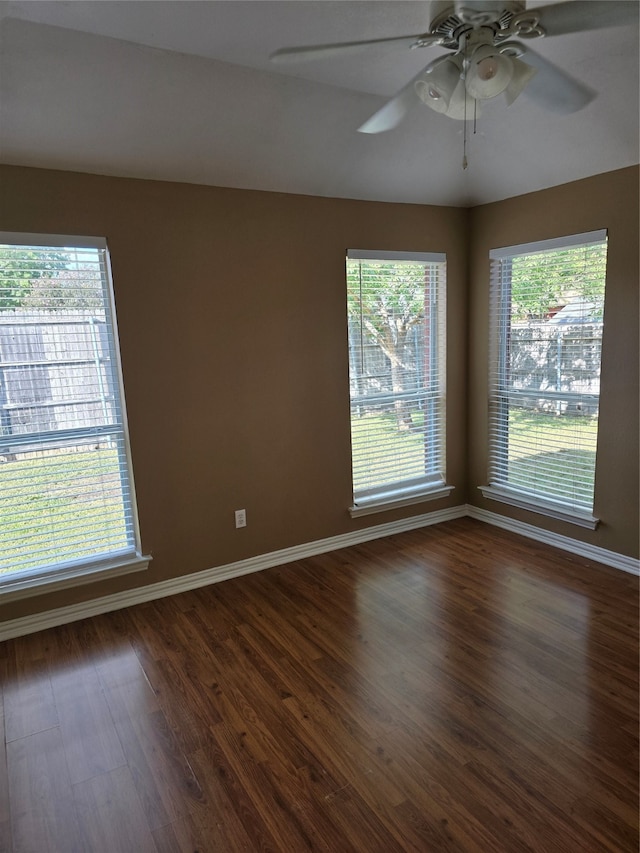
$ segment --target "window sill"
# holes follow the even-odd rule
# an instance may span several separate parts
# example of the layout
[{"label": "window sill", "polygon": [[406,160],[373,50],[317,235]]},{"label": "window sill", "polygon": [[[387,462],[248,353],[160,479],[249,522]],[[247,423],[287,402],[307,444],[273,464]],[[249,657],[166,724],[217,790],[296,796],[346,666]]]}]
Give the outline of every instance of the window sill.
[{"label": "window sill", "polygon": [[439,486],[410,494],[397,492],[395,497],[392,493],[381,494],[371,498],[363,499],[349,508],[350,516],[354,518],[404,507],[427,501],[447,497],[455,487],[446,485]]},{"label": "window sill", "polygon": [[0,605],[11,601],[61,590],[140,571],[146,570],[152,558],[134,553],[129,553],[92,563],[74,563],[39,573],[25,571],[0,576]]},{"label": "window sill", "polygon": [[599,520],[590,513],[571,509],[553,501],[545,501],[521,492],[512,491],[506,488],[495,486],[478,486],[484,497],[517,507],[593,530],[597,528]]}]

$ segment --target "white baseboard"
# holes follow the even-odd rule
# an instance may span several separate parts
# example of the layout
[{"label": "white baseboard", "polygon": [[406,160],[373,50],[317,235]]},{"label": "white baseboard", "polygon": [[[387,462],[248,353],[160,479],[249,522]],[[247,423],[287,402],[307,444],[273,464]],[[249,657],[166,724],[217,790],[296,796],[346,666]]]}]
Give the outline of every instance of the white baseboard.
[{"label": "white baseboard", "polygon": [[483,522],[499,527],[553,546],[632,574],[640,575],[640,561],[636,559],[593,545],[548,531],[532,525],[473,506],[467,504],[467,515]]},{"label": "white baseboard", "polygon": [[633,574],[640,575],[640,561],[617,553],[550,532],[534,526],[469,505],[462,505],[371,527],[345,534],[299,545],[157,583],[98,598],[85,602],[3,622],[0,626],[0,641],[37,632],[49,628],[205,586],[225,580],[402,532],[421,528],[457,518],[468,516]]},{"label": "white baseboard", "polygon": [[6,640],[97,615],[209,585],[218,582],[364,542],[406,531],[428,526],[467,515],[467,507],[463,505],[362,529],[350,533],[302,544],[191,574],[144,586],[84,602],[0,623],[0,641]]}]

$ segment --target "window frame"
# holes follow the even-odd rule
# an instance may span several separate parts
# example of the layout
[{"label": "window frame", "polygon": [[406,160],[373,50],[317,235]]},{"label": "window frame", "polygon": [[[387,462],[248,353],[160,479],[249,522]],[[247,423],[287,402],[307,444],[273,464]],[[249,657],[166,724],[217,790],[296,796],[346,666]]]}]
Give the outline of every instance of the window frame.
[{"label": "window frame", "polygon": [[[439,386],[436,393],[423,388],[407,392],[389,392],[376,395],[375,400],[379,403],[425,396],[437,400],[441,408],[438,425],[441,448],[438,460],[438,471],[358,490],[354,488],[352,479],[352,504],[349,508],[350,517],[358,517],[449,496],[454,487],[446,484],[446,257],[445,253],[347,249],[345,261],[367,261],[383,263],[403,262],[440,265],[434,272],[437,278],[435,285],[435,303],[430,320],[431,324],[429,336],[430,356],[436,359],[436,369]],[[349,398],[352,474],[353,478],[353,447],[352,416],[353,396],[351,392],[352,379],[350,362],[349,371]],[[431,468],[435,468],[432,460]]]},{"label": "window frame", "polygon": [[[575,401],[584,399],[585,395],[575,391],[550,391],[509,389],[507,380],[508,340],[512,321],[511,310],[511,273],[506,278],[500,265],[510,263],[515,257],[587,246],[607,241],[607,229],[587,232],[491,250],[489,254],[491,266],[490,301],[490,324],[489,407],[488,438],[489,442],[488,485],[478,486],[484,497],[516,507],[528,510],[589,529],[596,529],[600,519],[594,515],[595,485],[590,509],[584,508],[574,503],[539,494],[517,486],[496,476],[496,470],[505,470],[508,450],[510,399],[543,398]],[[507,424],[496,434],[495,423]],[[600,392],[586,395],[598,400],[599,407]],[[594,477],[597,463],[597,455],[594,464]]]},{"label": "window frame", "polygon": [[[111,332],[107,337],[111,368],[114,382],[115,407],[119,417],[118,425],[123,435],[120,469],[126,473],[126,487],[122,492],[130,501],[130,518],[127,527],[131,546],[111,551],[93,559],[84,557],[58,562],[45,567],[24,569],[0,575],[0,603],[28,597],[131,573],[146,570],[151,560],[151,556],[142,554],[139,524],[120,351],[112,273],[108,246],[105,237],[43,234],[16,232],[0,232],[0,244],[15,247],[25,246],[52,249],[94,249],[103,253],[104,275],[102,279],[104,308],[108,315]],[[20,435],[11,446],[47,444],[47,439],[53,444],[70,439],[84,439],[101,431],[101,427],[91,426],[51,432],[34,432]],[[110,431],[104,426],[105,433]]]}]

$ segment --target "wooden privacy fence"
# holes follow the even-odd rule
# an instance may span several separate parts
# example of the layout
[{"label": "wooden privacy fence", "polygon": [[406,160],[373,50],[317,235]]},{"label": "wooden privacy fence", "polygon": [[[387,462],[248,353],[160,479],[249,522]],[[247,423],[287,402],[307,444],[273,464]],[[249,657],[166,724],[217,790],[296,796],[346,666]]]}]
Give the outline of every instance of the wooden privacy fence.
[{"label": "wooden privacy fence", "polygon": [[[509,333],[508,356],[508,367],[504,367],[503,383],[511,389],[539,393],[542,399],[548,391],[596,398],[599,393],[602,322],[593,320],[589,322],[530,322],[512,325]],[[371,334],[349,318],[349,355],[352,405],[357,406],[360,414],[378,405],[377,401],[392,391],[390,361]],[[408,392],[425,382],[425,361],[418,356],[421,350],[420,335],[424,335],[424,325],[417,325],[407,339],[405,347],[398,353],[402,363],[399,378],[403,390]],[[585,401],[581,410],[587,415],[597,410],[597,399],[592,403]],[[533,395],[522,403],[529,408],[545,407]]]},{"label": "wooden privacy fence", "polygon": [[[513,326],[510,331],[508,372],[504,379],[506,385],[513,390],[521,390],[529,393],[529,399],[522,404],[529,408],[544,408],[549,402],[544,400],[546,392],[573,397],[580,395],[584,398],[580,405],[580,411],[584,414],[593,414],[597,409],[597,400],[600,388],[600,370],[602,331],[602,321],[556,324],[551,322],[531,323]],[[554,403],[558,411],[564,411],[564,404]],[[539,392],[541,399],[537,401],[533,392]]]},{"label": "wooden privacy fence", "polygon": [[[104,312],[93,310],[51,311],[18,309],[0,312],[0,453],[5,455],[25,448],[24,439],[28,434],[63,433],[77,429],[114,423],[116,403]],[[11,436],[23,438],[12,446]]]},{"label": "wooden privacy fence", "polygon": [[[360,326],[355,318],[349,317],[348,332],[350,380],[350,389],[352,406],[356,406],[359,414],[363,414],[371,406],[375,411],[381,407],[378,400],[387,396],[394,390],[390,360],[370,332]],[[430,377],[426,376],[424,349],[424,321],[415,326],[408,335],[404,347],[397,353],[400,365],[396,377],[403,390],[409,392],[422,387]],[[394,402],[390,402],[387,407],[391,410]]]}]

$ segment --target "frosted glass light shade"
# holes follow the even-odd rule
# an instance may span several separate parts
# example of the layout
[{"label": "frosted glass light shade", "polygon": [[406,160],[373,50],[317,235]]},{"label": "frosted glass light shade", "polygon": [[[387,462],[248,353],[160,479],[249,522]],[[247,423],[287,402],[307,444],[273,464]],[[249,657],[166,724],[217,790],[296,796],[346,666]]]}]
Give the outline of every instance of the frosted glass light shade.
[{"label": "frosted glass light shade", "polygon": [[473,98],[479,100],[493,98],[506,90],[512,79],[514,71],[512,58],[501,53],[491,45],[481,45],[474,52],[471,58],[469,67],[466,74],[466,88],[469,95]]},{"label": "frosted glass light shade", "polygon": [[415,82],[414,87],[418,96],[423,102],[436,111],[442,113],[447,113],[454,92],[460,80],[460,64],[456,57],[452,56],[437,61],[428,68],[420,79]]},{"label": "frosted glass light shade", "polygon": [[510,58],[513,68],[513,75],[505,91],[505,95],[508,105],[512,104],[531,79],[537,73],[537,69],[531,66],[517,58],[512,56]]}]

